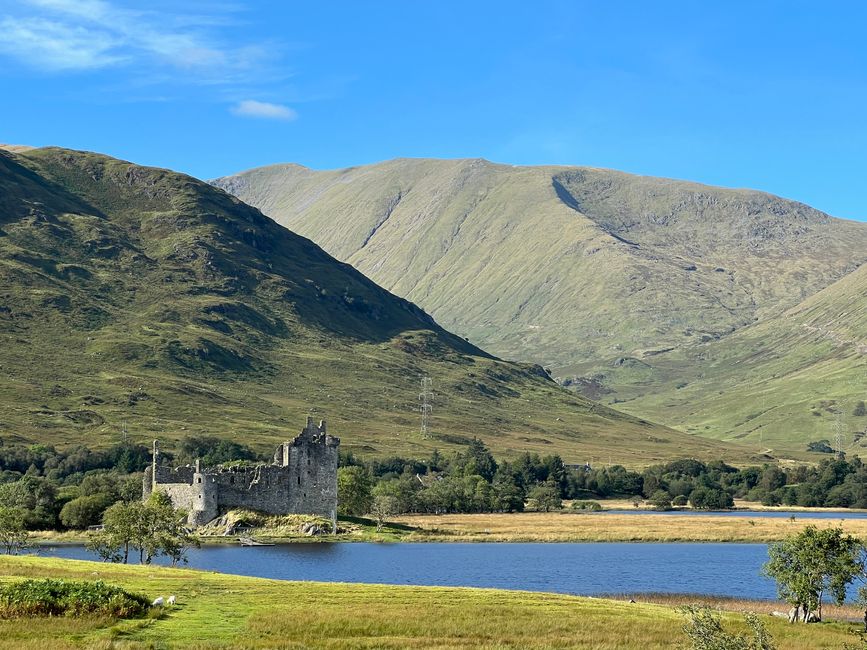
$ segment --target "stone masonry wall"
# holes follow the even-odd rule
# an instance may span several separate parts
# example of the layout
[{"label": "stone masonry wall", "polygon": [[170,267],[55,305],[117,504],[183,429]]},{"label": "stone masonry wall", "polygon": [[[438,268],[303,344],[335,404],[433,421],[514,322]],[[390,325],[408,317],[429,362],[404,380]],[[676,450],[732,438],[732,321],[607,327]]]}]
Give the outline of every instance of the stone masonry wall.
[{"label": "stone masonry wall", "polygon": [[[237,467],[204,469],[199,472],[189,466],[174,469],[153,464],[143,481],[143,496],[147,499],[153,486],[169,496],[174,506],[189,511],[189,524],[202,525],[227,509],[244,508],[274,514],[315,514],[330,518],[337,510],[337,470],[339,439],[326,434],[324,421],[317,426],[308,418],[307,426],[293,441],[284,443],[276,450],[273,464],[263,464],[252,467]],[[158,449],[155,445],[154,458],[159,461]]]}]

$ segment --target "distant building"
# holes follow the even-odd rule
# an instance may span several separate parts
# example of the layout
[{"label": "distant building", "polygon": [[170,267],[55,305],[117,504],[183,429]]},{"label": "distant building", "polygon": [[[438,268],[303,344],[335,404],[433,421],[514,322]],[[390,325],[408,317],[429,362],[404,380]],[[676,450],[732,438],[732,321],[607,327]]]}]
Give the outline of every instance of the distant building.
[{"label": "distant building", "polygon": [[162,465],[158,442],[154,441],[153,462],[146,472],[143,483],[143,498],[147,499],[152,492],[159,491],[169,496],[174,507],[187,510],[189,524],[195,526],[204,525],[228,509],[243,508],[274,514],[313,514],[333,518],[337,505],[337,473],[339,438],[328,435],[324,420],[318,426],[308,416],[307,425],[294,440],[282,444],[276,449],[272,463],[253,466],[202,468],[198,459],[194,466],[172,468]]}]

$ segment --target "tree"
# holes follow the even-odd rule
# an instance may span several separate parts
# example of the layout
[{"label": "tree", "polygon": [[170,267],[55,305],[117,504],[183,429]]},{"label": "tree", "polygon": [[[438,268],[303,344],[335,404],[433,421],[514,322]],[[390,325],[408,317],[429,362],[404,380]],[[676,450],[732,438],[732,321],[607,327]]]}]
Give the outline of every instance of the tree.
[{"label": "tree", "polygon": [[370,513],[374,518],[376,522],[376,531],[380,533],[387,517],[393,516],[397,511],[397,498],[383,494],[379,494],[373,498],[373,502],[371,508]]},{"label": "tree", "polygon": [[648,500],[655,510],[659,510],[663,511],[671,509],[671,496],[666,490],[655,490]]},{"label": "tree", "polygon": [[139,502],[127,503],[118,502],[108,508],[103,515],[103,530],[92,536],[86,545],[88,549],[94,552],[104,561],[128,563],[130,551],[135,539],[136,522],[141,515],[139,511],[143,508],[143,504]]},{"label": "tree", "polygon": [[562,503],[559,488],[554,482],[545,482],[544,484],[540,484],[533,488],[528,495],[531,503],[536,510],[547,512],[562,508]]},{"label": "tree", "polygon": [[794,607],[793,620],[809,621],[811,613],[815,613],[820,621],[822,614],[822,599],[826,593],[839,605],[845,600],[847,586],[865,569],[862,555],[864,548],[857,538],[843,534],[843,529],[839,527],[822,530],[810,525],[798,534],[769,546],[769,561],[763,566],[763,574],[777,581],[778,595]]},{"label": "tree", "polygon": [[368,512],[372,503],[371,484],[371,478],[367,469],[357,466],[339,468],[337,473],[338,493],[338,510],[341,514],[348,515],[361,516]]},{"label": "tree", "polygon": [[104,512],[114,499],[109,494],[102,493],[98,494],[77,497],[63,506],[60,513],[60,520],[64,527],[74,529],[84,529],[99,523]]},{"label": "tree", "polygon": [[25,512],[18,508],[12,508],[4,506],[0,508],[0,544],[4,549],[6,554],[15,554],[26,548],[28,545],[29,534],[25,527]]},{"label": "tree", "polygon": [[695,509],[716,510],[731,508],[734,504],[731,495],[726,491],[719,489],[703,487],[699,487],[691,492],[689,500]]},{"label": "tree", "polygon": [[512,477],[498,473],[495,477],[492,487],[491,505],[493,510],[500,512],[519,512],[524,510],[524,498],[520,488],[513,480]]},{"label": "tree", "polygon": [[745,621],[751,633],[749,637],[728,632],[723,629],[719,613],[713,611],[707,607],[687,606],[681,609],[687,619],[683,627],[684,632],[690,641],[692,650],[775,650],[773,641],[760,619],[754,614],[750,613],[745,616]]},{"label": "tree", "polygon": [[130,551],[138,551],[139,564],[149,564],[155,557],[162,555],[171,559],[173,565],[186,560],[186,551],[193,546],[198,546],[198,540],[187,531],[183,524],[184,512],[173,508],[167,495],[154,492],[146,503],[138,502],[130,503],[118,502],[107,509],[103,517],[104,529],[92,537],[86,546],[106,561],[128,563]]}]

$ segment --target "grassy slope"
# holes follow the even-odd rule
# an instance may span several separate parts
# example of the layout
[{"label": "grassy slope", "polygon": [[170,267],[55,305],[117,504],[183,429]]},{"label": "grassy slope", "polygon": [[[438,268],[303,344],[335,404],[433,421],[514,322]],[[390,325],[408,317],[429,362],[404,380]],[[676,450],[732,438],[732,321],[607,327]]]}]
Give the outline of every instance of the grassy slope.
[{"label": "grassy slope", "polygon": [[669,364],[668,375],[678,377],[660,390],[636,389],[635,399],[617,405],[632,412],[652,417],[665,417],[667,423],[679,425],[691,431],[729,440],[747,440],[777,450],[812,440],[829,439],[833,444],[839,410],[845,447],[849,453],[862,453],[867,443],[867,416],[855,417],[853,413],[856,402],[867,398],[867,265],[862,267],[777,317],[743,330],[722,341],[710,344],[699,352],[661,355],[659,365]]},{"label": "grassy slope", "polygon": [[[360,453],[422,456],[479,435],[501,456],[528,450],[559,453],[576,462],[595,455],[635,465],[686,454],[746,460],[749,452],[725,448],[626,416],[561,390],[532,367],[499,361],[443,330],[419,308],[383,290],[346,264],[338,263],[311,242],[288,231],[227,194],[186,176],[90,154],[50,148],[17,155],[0,153],[0,324],[0,434],[4,439],[106,445],[117,441],[124,423],[133,439],[174,439],[187,433],[210,433],[266,447],[293,435],[311,407],[327,419],[346,446]],[[418,380],[423,373],[434,378],[433,438],[421,440],[417,426]]]},{"label": "grassy slope", "polygon": [[[160,620],[128,621],[46,620],[0,621],[0,648],[143,648],[155,646],[169,648],[450,648],[592,648],[596,650],[640,647],[650,649],[670,648],[679,643],[681,618],[671,607],[547,594],[474,589],[282,582],[176,569],[110,565],[50,559],[1,557],[0,579],[39,576],[100,579],[155,597],[177,594],[179,605]],[[845,624],[792,626],[777,619],[765,619],[781,650],[838,648],[852,636]],[[742,626],[740,615],[725,615],[730,625]]]},{"label": "grassy slope", "polygon": [[[512,167],[475,160],[397,160],[363,167],[318,173],[295,165],[276,165],[220,179],[216,182],[359,269],[384,286],[424,307],[447,327],[501,355],[552,365],[555,376],[608,403],[647,394],[651,397],[627,406],[632,412],[686,427],[698,433],[730,438],[745,432],[736,420],[761,408],[749,391],[719,402],[715,386],[707,382],[669,417],[667,404],[682,401],[678,386],[691,380],[690,369],[703,364],[698,354],[719,339],[719,361],[741,358],[752,341],[731,336],[757,322],[770,320],[847,274],[867,259],[867,225],[835,219],[801,204],[758,192],[726,189],[587,168]],[[790,410],[778,407],[791,386],[765,393],[767,417],[776,431],[774,446],[800,450],[813,435],[799,418],[794,435],[783,434]],[[734,362],[719,375],[727,384],[745,380]],[[840,366],[835,372],[856,381],[852,368]],[[756,367],[756,374],[772,376],[778,369]],[[795,389],[807,394],[816,387],[803,384]],[[658,352],[671,348],[676,354],[660,357]]]}]

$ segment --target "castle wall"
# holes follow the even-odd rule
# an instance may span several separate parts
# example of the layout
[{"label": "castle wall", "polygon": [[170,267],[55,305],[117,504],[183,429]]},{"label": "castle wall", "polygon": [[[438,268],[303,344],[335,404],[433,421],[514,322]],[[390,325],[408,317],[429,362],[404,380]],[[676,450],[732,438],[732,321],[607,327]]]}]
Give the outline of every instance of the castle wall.
[{"label": "castle wall", "polygon": [[337,509],[337,471],[339,439],[326,435],[324,422],[317,426],[308,418],[307,426],[294,440],[279,446],[275,452],[273,464],[250,467],[221,468],[201,470],[187,466],[172,469],[158,464],[158,446],[154,446],[154,463],[143,480],[143,497],[147,499],[153,487],[167,494],[175,507],[187,510],[189,524],[198,526],[205,524],[227,509],[244,508],[274,514],[314,514],[331,517]]},{"label": "castle wall", "polygon": [[315,444],[303,444],[303,439],[299,439],[302,444],[295,444],[289,448],[288,468],[290,481],[289,506],[291,512],[310,513],[330,517],[336,509],[337,495],[337,446],[325,443]]}]

